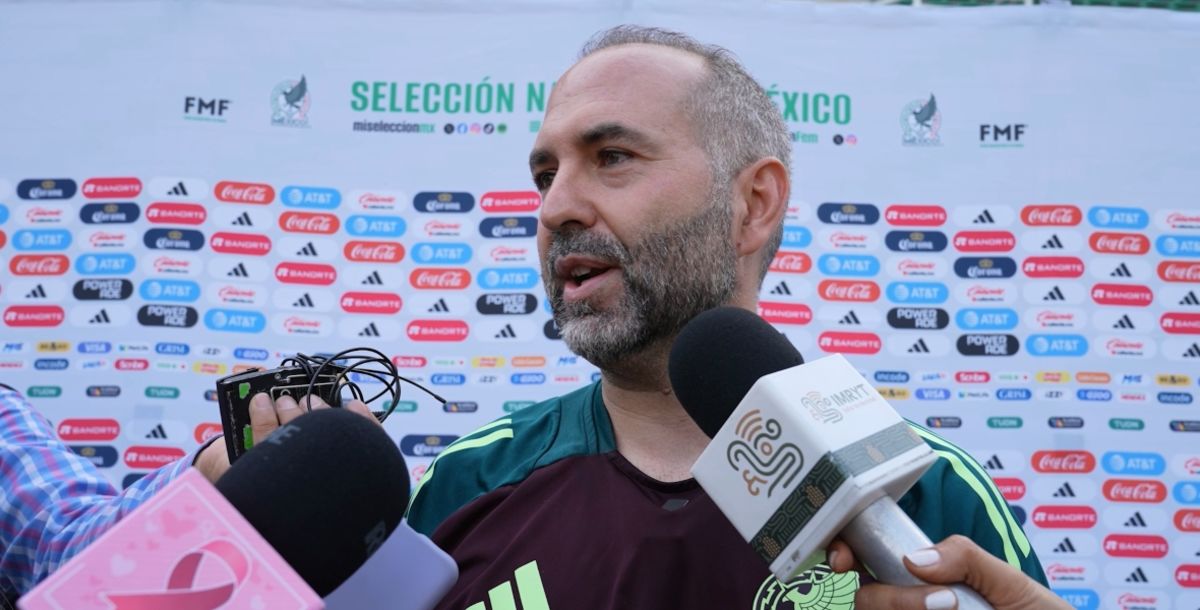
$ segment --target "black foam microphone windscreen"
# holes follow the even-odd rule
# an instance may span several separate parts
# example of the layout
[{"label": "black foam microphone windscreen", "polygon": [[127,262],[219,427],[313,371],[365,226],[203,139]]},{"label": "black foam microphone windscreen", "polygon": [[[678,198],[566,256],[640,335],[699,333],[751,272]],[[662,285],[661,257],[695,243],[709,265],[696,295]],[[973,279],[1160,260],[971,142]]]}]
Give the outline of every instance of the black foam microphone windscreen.
[{"label": "black foam microphone windscreen", "polygon": [[402,521],[409,495],[409,473],[398,447],[383,429],[363,416],[339,408],[314,410],[279,428],[242,457],[216,482],[216,487],[298,574],[323,598],[357,570]]},{"label": "black foam microphone windscreen", "polygon": [[803,358],[787,338],[755,313],[736,307],[720,307],[703,312],[688,322],[674,342],[669,356],[668,371],[672,387],[680,403],[707,436],[714,437],[758,378],[804,363]]}]

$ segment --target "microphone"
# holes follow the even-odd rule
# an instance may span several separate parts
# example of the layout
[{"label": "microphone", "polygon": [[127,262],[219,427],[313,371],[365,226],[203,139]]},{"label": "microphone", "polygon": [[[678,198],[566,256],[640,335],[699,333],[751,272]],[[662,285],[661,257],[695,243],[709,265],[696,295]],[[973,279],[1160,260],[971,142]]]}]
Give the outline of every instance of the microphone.
[{"label": "microphone", "polygon": [[[692,474],[734,526],[781,580],[787,581],[812,563],[811,558],[839,534],[879,581],[895,585],[927,584],[913,576],[903,564],[902,555],[934,544],[895,503],[937,459],[931,449],[840,354],[806,364],[789,340],[756,314],[740,308],[722,307],[702,313],[684,327],[672,347],[667,368],[672,388],[684,408],[712,441],[692,467]],[[992,609],[979,594],[963,585],[952,586],[961,610]]]}]

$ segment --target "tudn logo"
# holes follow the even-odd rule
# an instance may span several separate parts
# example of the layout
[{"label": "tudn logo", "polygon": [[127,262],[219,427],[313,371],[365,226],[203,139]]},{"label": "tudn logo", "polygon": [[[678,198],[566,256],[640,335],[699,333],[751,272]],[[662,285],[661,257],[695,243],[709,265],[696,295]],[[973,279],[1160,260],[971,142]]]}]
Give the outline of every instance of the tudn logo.
[{"label": "tudn logo", "polygon": [[771,497],[772,493],[781,485],[785,489],[795,480],[803,465],[803,456],[796,444],[784,443],[776,447],[772,443],[780,438],[782,431],[777,419],[763,419],[760,409],[755,409],[744,415],[736,425],[736,433],[741,438],[733,441],[727,449],[727,459],[732,468],[739,471],[750,495],[757,496],[761,493],[761,485],[767,485],[767,498]]}]

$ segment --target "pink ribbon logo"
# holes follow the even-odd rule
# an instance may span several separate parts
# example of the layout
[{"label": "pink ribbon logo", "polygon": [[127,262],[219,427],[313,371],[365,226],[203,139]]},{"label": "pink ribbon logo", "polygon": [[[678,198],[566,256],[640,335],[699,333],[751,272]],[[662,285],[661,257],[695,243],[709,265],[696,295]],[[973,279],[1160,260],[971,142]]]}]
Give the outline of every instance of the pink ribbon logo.
[{"label": "pink ribbon logo", "polygon": [[[181,558],[173,568],[167,582],[167,591],[155,592],[101,594],[119,610],[153,610],[167,608],[174,610],[215,610],[231,599],[235,590],[245,582],[249,569],[249,562],[239,547],[229,540],[220,539],[209,542]],[[208,588],[194,588],[194,581],[200,565],[206,553],[223,563],[234,576],[234,582]]]}]

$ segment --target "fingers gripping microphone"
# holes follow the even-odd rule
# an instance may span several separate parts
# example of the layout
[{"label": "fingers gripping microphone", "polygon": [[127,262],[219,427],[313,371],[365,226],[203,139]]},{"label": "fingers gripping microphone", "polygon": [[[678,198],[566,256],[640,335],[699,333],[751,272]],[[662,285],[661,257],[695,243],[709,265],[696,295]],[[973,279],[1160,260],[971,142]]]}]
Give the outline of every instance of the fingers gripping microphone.
[{"label": "fingers gripping microphone", "polygon": [[[906,570],[901,556],[933,543],[895,503],[936,459],[931,449],[842,356],[836,355],[806,364],[788,339],[751,311],[728,307],[711,310],[696,317],[682,330],[669,355],[669,375],[674,392],[689,415],[712,440],[693,467],[693,475],[725,515],[780,579],[789,580],[839,533],[880,582],[897,585],[925,584]],[[961,610],[991,608],[977,593],[963,586],[953,587]]]}]

